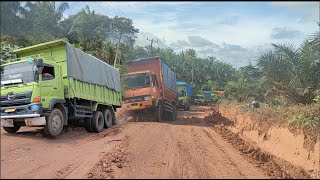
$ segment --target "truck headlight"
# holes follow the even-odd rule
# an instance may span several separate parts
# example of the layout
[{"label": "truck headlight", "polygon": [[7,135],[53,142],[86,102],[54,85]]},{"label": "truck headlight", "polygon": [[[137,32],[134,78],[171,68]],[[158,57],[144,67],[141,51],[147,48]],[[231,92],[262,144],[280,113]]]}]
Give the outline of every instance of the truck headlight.
[{"label": "truck headlight", "polygon": [[146,96],[145,95],[144,100],[151,100],[151,96]]},{"label": "truck headlight", "polygon": [[38,105],[32,105],[28,107],[30,109],[28,110],[35,111],[39,110],[40,106]]}]

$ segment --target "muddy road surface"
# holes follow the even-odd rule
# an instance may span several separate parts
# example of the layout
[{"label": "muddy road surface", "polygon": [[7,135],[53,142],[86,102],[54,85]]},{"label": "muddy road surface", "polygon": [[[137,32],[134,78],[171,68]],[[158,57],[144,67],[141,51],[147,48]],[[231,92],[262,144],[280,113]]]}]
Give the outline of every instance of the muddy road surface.
[{"label": "muddy road surface", "polygon": [[135,122],[124,116],[118,117],[119,124],[98,134],[86,132],[84,128],[80,127],[66,132],[56,139],[49,139],[42,136],[39,129],[23,128],[16,134],[8,134],[1,129],[1,178],[268,178],[269,176],[260,168],[256,164],[251,162],[221,136],[204,118],[212,111],[210,107],[196,106],[189,111],[179,111],[177,121],[150,122]]}]

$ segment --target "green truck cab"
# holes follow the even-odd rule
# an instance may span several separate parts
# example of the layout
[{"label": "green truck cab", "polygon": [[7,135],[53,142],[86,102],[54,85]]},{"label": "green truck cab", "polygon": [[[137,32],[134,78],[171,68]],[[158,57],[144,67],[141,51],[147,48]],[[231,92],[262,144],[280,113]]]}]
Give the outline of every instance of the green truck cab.
[{"label": "green truck cab", "polygon": [[195,97],[194,100],[195,104],[200,105],[211,105],[211,104],[213,100],[212,96],[210,91],[198,91],[195,93]]},{"label": "green truck cab", "polygon": [[43,127],[46,134],[53,137],[61,134],[64,126],[74,122],[83,122],[86,128],[90,132],[101,132],[104,128],[108,128],[116,123],[115,114],[116,108],[121,107],[122,98],[121,100],[120,75],[119,70],[84,52],[75,48],[64,39],[62,39],[15,50],[18,58],[1,65],[1,125],[7,133],[17,133],[21,126],[39,126]]},{"label": "green truck cab", "polygon": [[178,108],[182,108],[189,111],[192,103],[192,97],[191,99],[192,93],[192,87],[188,84],[185,82],[179,81],[177,82],[178,94]]}]

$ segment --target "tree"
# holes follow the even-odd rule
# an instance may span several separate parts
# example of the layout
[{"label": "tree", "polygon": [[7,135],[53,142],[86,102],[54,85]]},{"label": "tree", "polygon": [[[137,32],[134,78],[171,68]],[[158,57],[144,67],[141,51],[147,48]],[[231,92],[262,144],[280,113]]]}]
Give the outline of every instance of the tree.
[{"label": "tree", "polygon": [[103,41],[105,41],[107,37],[107,33],[106,32],[110,31],[111,21],[111,19],[106,16],[95,14],[94,10],[90,10],[89,6],[86,6],[84,9],[75,15],[71,28],[68,34],[70,38],[71,37],[74,37],[73,41],[79,42],[81,46],[82,46],[84,51],[91,51],[97,48],[101,48]]},{"label": "tree", "polygon": [[22,7],[20,2],[18,1],[10,1],[12,2],[6,1],[2,1],[0,2],[1,10],[0,12],[1,16],[1,33],[4,34],[12,36],[17,34],[18,32],[22,30],[23,25],[22,23],[24,19],[23,16],[24,15],[26,10]]},{"label": "tree", "polygon": [[294,45],[278,44],[273,44],[274,50],[275,51],[271,51],[263,53],[258,60],[258,65],[262,73],[263,84],[267,91],[267,95],[274,95],[283,96],[287,98],[290,102],[308,104],[306,103],[311,103],[313,98],[319,93],[319,79],[320,75],[319,71],[320,67],[320,63],[318,63],[319,57],[319,50],[309,42],[306,41],[297,49],[292,46]]},{"label": "tree", "polygon": [[116,54],[114,62],[114,67],[118,59],[119,49],[121,38],[123,38],[129,43],[127,44],[133,45],[136,37],[135,34],[139,32],[139,30],[135,28],[134,27],[131,19],[127,19],[129,18],[115,16],[113,19],[112,24],[112,28],[111,26],[112,31],[116,33],[119,37],[117,45]]}]

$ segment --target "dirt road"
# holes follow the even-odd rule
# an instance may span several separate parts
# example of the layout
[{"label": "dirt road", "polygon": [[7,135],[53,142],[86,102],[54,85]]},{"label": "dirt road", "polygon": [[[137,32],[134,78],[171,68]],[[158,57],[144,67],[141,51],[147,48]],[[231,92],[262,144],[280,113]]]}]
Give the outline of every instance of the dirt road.
[{"label": "dirt road", "polygon": [[82,127],[65,133],[55,140],[39,136],[37,129],[21,129],[18,134],[9,134],[1,130],[1,178],[267,178],[266,173],[244,157],[219,134],[203,118],[209,113],[209,107],[200,107],[195,107],[190,111],[179,111],[178,121],[172,122],[168,121],[162,122],[127,122],[125,118],[120,118],[118,125],[99,134],[87,133]]}]

